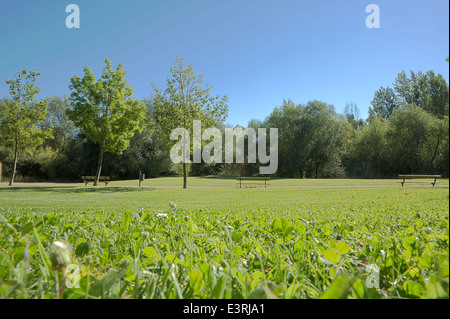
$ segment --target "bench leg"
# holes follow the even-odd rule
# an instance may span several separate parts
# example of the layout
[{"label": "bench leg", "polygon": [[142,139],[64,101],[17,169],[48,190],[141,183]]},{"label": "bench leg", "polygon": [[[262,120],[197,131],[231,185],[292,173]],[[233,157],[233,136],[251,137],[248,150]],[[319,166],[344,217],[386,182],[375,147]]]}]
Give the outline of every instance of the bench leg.
[{"label": "bench leg", "polygon": [[405,180],[404,178],[401,184],[402,184],[402,188],[404,186]]}]

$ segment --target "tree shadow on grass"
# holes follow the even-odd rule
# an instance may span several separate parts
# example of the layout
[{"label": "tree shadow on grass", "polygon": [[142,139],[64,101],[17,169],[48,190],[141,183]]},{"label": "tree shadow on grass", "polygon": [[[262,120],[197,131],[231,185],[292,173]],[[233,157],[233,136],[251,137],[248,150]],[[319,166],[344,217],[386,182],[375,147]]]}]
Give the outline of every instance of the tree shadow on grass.
[{"label": "tree shadow on grass", "polygon": [[104,194],[132,192],[142,192],[153,191],[157,188],[151,188],[147,187],[143,188],[129,187],[88,187],[66,186],[57,187],[55,186],[12,186],[10,187],[0,187],[0,194],[4,192],[49,192],[73,194],[93,193]]},{"label": "tree shadow on grass", "polygon": [[208,175],[204,176],[193,176],[191,177],[196,177],[204,179],[219,179],[217,180],[226,179],[235,179],[235,176],[229,176],[213,175]]}]

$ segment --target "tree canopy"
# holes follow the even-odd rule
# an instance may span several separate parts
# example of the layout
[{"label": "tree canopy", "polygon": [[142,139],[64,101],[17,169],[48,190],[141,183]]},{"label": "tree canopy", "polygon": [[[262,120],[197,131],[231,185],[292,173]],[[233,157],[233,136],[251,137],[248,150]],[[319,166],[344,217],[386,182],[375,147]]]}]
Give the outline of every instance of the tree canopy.
[{"label": "tree canopy", "polygon": [[101,172],[104,152],[112,152],[118,154],[122,153],[129,145],[130,138],[137,132],[141,132],[144,127],[146,119],[145,113],[146,109],[143,102],[133,98],[133,91],[125,79],[124,63],[120,63],[115,71],[110,60],[106,57],[105,62],[106,65],[100,78],[96,81],[95,76],[88,66],[84,67],[84,78],[75,77],[77,76],[72,77],[70,88],[72,92],[70,98],[73,108],[67,111],[69,118],[74,122],[77,127],[81,128],[88,138],[95,143],[100,144],[100,151],[96,175],[95,186],[97,185]]},{"label": "tree canopy", "polygon": [[[114,70],[108,58],[102,75],[97,80],[89,68],[85,66],[83,78],[73,77],[70,82],[71,96],[51,96],[40,100],[36,98],[40,88],[36,87],[37,72],[21,71],[15,80],[9,80],[10,96],[0,99],[0,159],[3,165],[3,175],[8,177],[11,185],[15,179],[58,181],[78,181],[82,175],[100,175],[102,170],[114,179],[136,179],[140,170],[149,177],[183,175],[183,187],[187,187],[187,177],[198,175],[258,175],[260,166],[248,157],[249,137],[245,135],[243,163],[223,163],[216,158],[212,161],[198,163],[195,158],[195,148],[192,142],[184,151],[188,158],[193,154],[193,161],[177,164],[171,161],[170,150],[174,143],[169,137],[174,128],[183,128],[188,132],[194,131],[194,120],[201,120],[203,130],[213,126],[223,133],[226,128],[246,128],[225,122],[228,111],[228,96],[213,95],[212,86],[204,83],[204,75],[197,75],[192,65],[185,67],[183,59],[177,58],[172,67],[164,89],[154,87],[155,93],[141,100],[135,99],[131,87],[126,83],[123,63]],[[392,178],[400,174],[432,174],[449,175],[449,88],[443,76],[432,71],[422,72],[399,72],[393,84],[379,88],[374,94],[367,119],[360,119],[357,105],[353,103],[337,106],[345,112],[338,114],[335,106],[319,100],[311,100],[301,104],[285,98],[265,119],[251,119],[246,127],[256,130],[278,128],[278,170],[274,176],[304,178],[337,178],[341,177]],[[201,148],[209,143],[202,139]]]},{"label": "tree canopy", "polygon": [[47,113],[47,104],[43,101],[35,101],[35,96],[41,91],[36,84],[37,77],[41,74],[35,71],[29,71],[26,68],[16,75],[15,79],[5,81],[10,87],[10,98],[3,98],[0,102],[0,131],[1,141],[4,145],[13,147],[14,158],[12,164],[13,166],[9,186],[13,185],[19,156],[19,152],[29,150],[41,144],[44,138],[51,136],[51,129],[40,128],[36,125],[44,119]]},{"label": "tree canopy", "polygon": [[[174,129],[180,127],[189,130],[193,127],[193,120],[201,120],[203,126],[208,127],[216,126],[224,122],[228,113],[228,96],[212,96],[211,91],[211,85],[204,83],[204,75],[196,75],[192,64],[184,68],[184,59],[177,57],[172,68],[170,70],[172,77],[167,79],[167,88],[163,91],[153,86],[156,93],[155,100],[156,104],[156,120],[167,135]],[[187,163],[183,161],[183,188],[187,188]],[[192,151],[183,148],[183,158],[186,158],[186,153]]]}]

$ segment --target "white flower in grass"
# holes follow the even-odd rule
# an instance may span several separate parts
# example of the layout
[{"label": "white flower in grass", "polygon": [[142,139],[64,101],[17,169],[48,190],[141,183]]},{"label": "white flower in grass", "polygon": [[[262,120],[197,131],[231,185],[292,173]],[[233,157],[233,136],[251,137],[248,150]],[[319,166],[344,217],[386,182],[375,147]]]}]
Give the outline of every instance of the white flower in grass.
[{"label": "white flower in grass", "polygon": [[176,209],[177,205],[175,202],[171,201],[169,205],[171,205],[169,206],[175,209]]},{"label": "white flower in grass", "polygon": [[64,268],[71,263],[71,249],[70,245],[62,241],[55,241],[50,247],[49,255],[53,270],[60,270]]},{"label": "white flower in grass", "polygon": [[160,217],[166,217],[169,215],[166,213],[159,213],[155,216],[162,218]]}]

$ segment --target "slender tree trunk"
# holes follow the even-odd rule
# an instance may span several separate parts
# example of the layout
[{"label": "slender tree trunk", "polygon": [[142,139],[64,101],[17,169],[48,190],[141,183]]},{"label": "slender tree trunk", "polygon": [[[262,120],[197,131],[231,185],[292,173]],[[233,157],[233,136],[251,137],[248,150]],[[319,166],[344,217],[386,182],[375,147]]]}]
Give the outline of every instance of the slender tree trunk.
[{"label": "slender tree trunk", "polygon": [[437,138],[437,142],[433,156],[430,163],[430,167],[432,165],[437,155],[438,150],[440,143],[440,138],[439,135]]},{"label": "slender tree trunk", "polygon": [[63,147],[61,153],[64,153],[66,145],[66,137],[64,134],[63,141]]},{"label": "slender tree trunk", "polygon": [[183,188],[187,188],[187,164],[185,163],[183,163]]},{"label": "slender tree trunk", "polygon": [[[186,134],[184,131],[183,138],[183,188],[186,189],[187,187],[187,169],[186,156],[186,152],[189,150],[186,150]],[[186,123],[185,121],[184,123]]]},{"label": "slender tree trunk", "polygon": [[93,186],[98,186],[98,182],[101,175],[102,165],[104,152],[105,146],[105,140],[103,140],[103,141],[101,144],[100,152],[99,156],[97,172],[96,173],[96,177]]},{"label": "slender tree trunk", "polygon": [[15,145],[14,160],[13,165],[13,169],[11,178],[9,184],[9,186],[12,186],[14,184],[14,180],[17,166],[18,154],[18,142],[16,138]]}]

